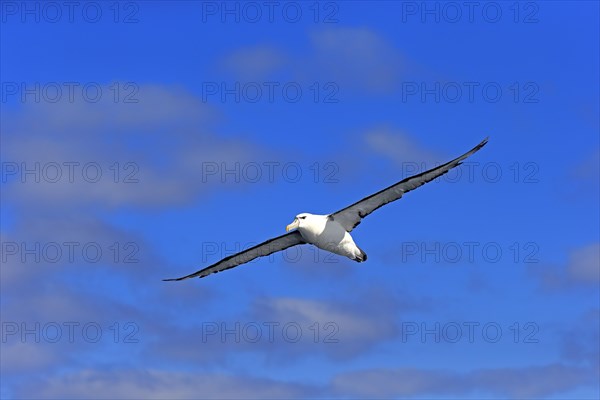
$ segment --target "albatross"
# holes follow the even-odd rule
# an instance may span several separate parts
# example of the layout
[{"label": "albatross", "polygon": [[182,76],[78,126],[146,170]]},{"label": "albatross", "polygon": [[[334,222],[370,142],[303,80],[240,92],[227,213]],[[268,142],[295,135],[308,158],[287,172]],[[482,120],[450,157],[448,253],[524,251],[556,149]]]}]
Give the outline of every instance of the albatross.
[{"label": "albatross", "polygon": [[482,142],[466,153],[444,164],[407,178],[360,200],[336,212],[326,215],[318,215],[307,213],[298,214],[286,228],[286,234],[271,239],[248,249],[227,257],[214,264],[188,275],[179,278],[163,279],[167,281],[178,281],[196,277],[200,278],[245,264],[259,257],[267,256],[273,253],[281,251],[293,246],[304,244],[311,244],[319,248],[345,257],[358,262],[363,262],[367,260],[367,254],[355,244],[350,232],[367,216],[382,206],[399,199],[406,193],[423,185],[446,173],[459,165],[467,158],[479,150],[489,141],[486,137]]}]

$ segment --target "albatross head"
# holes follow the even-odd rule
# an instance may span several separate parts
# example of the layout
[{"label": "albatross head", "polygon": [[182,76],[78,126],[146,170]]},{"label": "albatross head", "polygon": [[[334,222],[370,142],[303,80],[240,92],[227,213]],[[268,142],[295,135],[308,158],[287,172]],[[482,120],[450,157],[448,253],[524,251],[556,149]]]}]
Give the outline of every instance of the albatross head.
[{"label": "albatross head", "polygon": [[288,232],[294,229],[302,228],[305,227],[310,220],[313,215],[309,213],[302,213],[297,215],[291,224],[287,225],[286,230]]}]

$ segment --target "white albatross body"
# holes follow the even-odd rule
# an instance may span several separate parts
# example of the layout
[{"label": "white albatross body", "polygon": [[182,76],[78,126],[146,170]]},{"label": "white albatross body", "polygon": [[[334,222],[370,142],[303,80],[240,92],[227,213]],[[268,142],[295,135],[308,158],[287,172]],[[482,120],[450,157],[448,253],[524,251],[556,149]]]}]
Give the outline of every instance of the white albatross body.
[{"label": "white albatross body", "polygon": [[261,257],[283,250],[296,245],[311,244],[321,249],[340,255],[359,262],[366,261],[367,255],[355,243],[350,233],[365,217],[384,205],[399,199],[406,193],[419,187],[446,173],[453,168],[461,164],[463,160],[479,150],[488,142],[487,138],[472,149],[461,156],[444,164],[413,176],[404,179],[349,206],[328,215],[318,215],[306,213],[298,214],[290,225],[286,229],[287,233],[269,240],[221,260],[212,265],[186,276],[172,279],[164,279],[168,281],[177,281],[197,277],[202,278],[212,274],[227,270]]},{"label": "white albatross body", "polygon": [[286,227],[286,232],[296,228],[306,243],[312,244],[321,249],[361,262],[366,260],[367,256],[355,243],[349,232],[337,221],[327,215],[316,215],[308,213],[302,213],[297,216],[291,224]]}]

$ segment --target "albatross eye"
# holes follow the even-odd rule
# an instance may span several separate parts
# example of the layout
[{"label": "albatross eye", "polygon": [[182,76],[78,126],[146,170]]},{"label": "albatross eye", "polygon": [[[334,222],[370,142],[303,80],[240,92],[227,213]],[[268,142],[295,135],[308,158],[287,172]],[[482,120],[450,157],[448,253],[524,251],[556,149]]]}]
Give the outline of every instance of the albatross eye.
[{"label": "albatross eye", "polygon": [[299,218],[304,219],[306,218],[306,216],[302,216]]}]

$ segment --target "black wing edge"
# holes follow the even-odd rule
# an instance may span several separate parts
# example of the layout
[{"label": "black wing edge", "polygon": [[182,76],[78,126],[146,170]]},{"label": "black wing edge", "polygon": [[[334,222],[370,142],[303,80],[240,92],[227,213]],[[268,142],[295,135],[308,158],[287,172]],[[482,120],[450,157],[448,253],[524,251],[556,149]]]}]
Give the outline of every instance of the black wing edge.
[{"label": "black wing edge", "polygon": [[[299,237],[300,241],[287,247],[278,251],[280,251],[295,245],[304,243],[303,239],[298,231],[295,231],[279,236],[266,241],[250,248],[237,253],[227,257],[211,265],[193,273],[182,277],[176,278],[171,278],[161,280],[163,281],[179,281],[187,279],[196,277],[203,278],[212,274],[218,273],[238,266],[244,263],[237,264],[227,268],[209,273],[210,274],[203,275],[203,272],[207,271],[221,263],[225,262],[240,255],[240,254],[268,244],[283,237],[290,235],[295,235]],[[259,256],[258,258],[263,256]]]},{"label": "black wing edge", "polygon": [[[479,150],[489,142],[489,135],[480,142],[480,143],[470,150],[462,155],[446,163],[409,177],[403,179],[381,190],[358,201],[330,215],[331,217],[335,219],[335,215],[340,213],[352,207],[365,200],[367,200],[395,186],[434,171],[438,169],[442,169],[453,163],[457,162],[454,167],[461,165],[463,160],[467,158]],[[422,183],[424,184],[448,172],[449,170]],[[361,223],[360,219],[353,227],[352,230]],[[384,203],[370,212],[372,212],[388,203]],[[361,219],[366,216],[359,215]]]},{"label": "black wing edge", "polygon": [[[484,138],[480,143],[470,150],[462,155],[446,163],[410,177],[408,177],[397,183],[387,188],[390,188],[398,184],[403,183],[418,177],[422,176],[439,169],[443,169],[452,164],[457,163],[451,168],[454,168],[462,164],[462,161],[469,157],[473,154],[478,151],[487,144],[489,140],[489,136]],[[450,169],[443,172],[443,173],[423,182],[419,187],[428,182],[441,176],[450,171]],[[409,190],[404,193],[411,191]]]}]

